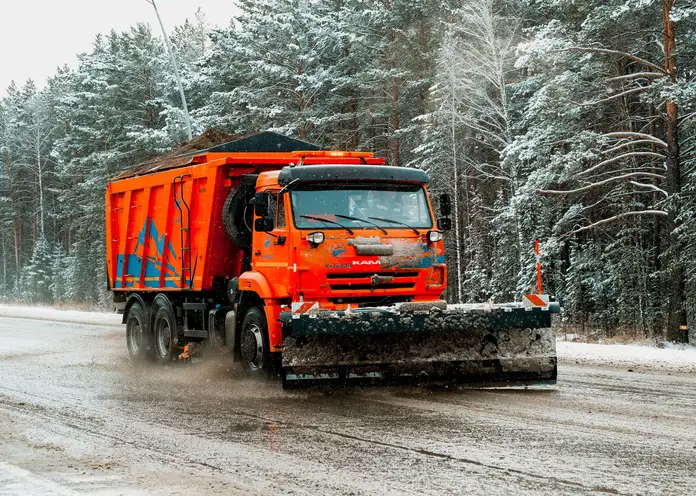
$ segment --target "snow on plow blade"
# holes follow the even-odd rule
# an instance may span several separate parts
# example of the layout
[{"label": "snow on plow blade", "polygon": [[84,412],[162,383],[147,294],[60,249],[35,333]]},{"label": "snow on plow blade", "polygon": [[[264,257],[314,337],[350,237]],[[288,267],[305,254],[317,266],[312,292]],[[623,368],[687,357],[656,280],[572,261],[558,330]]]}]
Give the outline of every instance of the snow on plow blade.
[{"label": "snow on plow blade", "polygon": [[559,311],[558,303],[554,303],[541,307],[526,308],[521,304],[491,305],[436,305],[430,304],[406,304],[393,308],[363,308],[349,312],[319,311],[312,314],[283,315],[284,325],[282,372],[283,388],[295,388],[335,382],[342,383],[454,383],[484,386],[502,386],[555,383],[557,373],[555,336],[551,328],[551,314]]}]

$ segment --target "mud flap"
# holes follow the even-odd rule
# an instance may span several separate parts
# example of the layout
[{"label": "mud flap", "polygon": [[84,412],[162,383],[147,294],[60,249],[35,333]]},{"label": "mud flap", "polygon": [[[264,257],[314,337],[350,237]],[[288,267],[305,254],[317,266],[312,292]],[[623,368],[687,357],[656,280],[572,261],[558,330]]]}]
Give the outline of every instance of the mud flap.
[{"label": "mud flap", "polygon": [[357,382],[363,384],[417,382],[453,383],[486,386],[501,386],[555,383],[557,373],[555,335],[550,328],[551,321],[548,309],[525,309],[520,307],[470,308],[460,306],[443,310],[435,307],[426,312],[403,312],[378,309],[369,309],[347,313],[337,312],[320,312],[313,315],[285,316],[282,368],[283,387],[288,388],[311,386],[321,383],[346,383]]}]

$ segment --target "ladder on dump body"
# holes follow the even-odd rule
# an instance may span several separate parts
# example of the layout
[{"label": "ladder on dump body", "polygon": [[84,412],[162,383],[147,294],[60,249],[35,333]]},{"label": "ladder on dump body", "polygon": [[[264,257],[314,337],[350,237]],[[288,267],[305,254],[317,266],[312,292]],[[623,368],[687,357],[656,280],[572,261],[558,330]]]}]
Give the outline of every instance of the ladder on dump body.
[{"label": "ladder on dump body", "polygon": [[[190,177],[190,173],[175,177],[173,181],[174,195],[175,202],[180,214],[181,250],[181,263],[180,282],[182,289],[186,283],[191,290],[193,284],[193,276],[191,268],[191,250],[190,209],[184,197],[184,178]],[[180,186],[179,192],[181,197],[181,202],[177,194],[177,182]],[[185,276],[188,271],[188,280]]]}]

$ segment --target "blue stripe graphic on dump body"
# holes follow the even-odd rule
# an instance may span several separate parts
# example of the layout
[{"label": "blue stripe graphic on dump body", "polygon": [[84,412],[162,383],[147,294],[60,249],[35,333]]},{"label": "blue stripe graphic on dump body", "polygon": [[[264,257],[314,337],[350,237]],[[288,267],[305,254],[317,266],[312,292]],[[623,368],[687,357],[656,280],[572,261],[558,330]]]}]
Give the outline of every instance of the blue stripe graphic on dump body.
[{"label": "blue stripe graphic on dump body", "polygon": [[[123,275],[139,279],[144,267],[145,271],[144,287],[159,288],[160,275],[162,271],[162,259],[164,255],[166,233],[160,235],[153,219],[147,217],[137,238],[133,254],[119,254],[117,260],[117,277],[114,288],[134,287],[134,281],[130,280],[123,284]],[[165,287],[172,288],[179,288],[175,281],[165,279],[170,278],[180,279],[180,275],[174,266],[168,263],[164,267]],[[143,260],[144,249],[149,243],[155,253]],[[173,259],[178,259],[170,239],[166,244]]]}]

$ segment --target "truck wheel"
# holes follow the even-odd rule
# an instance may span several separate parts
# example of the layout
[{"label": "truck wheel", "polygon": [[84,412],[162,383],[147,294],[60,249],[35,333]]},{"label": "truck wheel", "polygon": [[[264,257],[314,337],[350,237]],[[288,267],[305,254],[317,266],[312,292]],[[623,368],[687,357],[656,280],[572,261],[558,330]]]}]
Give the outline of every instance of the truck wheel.
[{"label": "truck wheel", "polygon": [[156,361],[162,364],[166,364],[174,360],[177,356],[177,347],[175,346],[177,335],[177,328],[174,316],[168,307],[160,307],[156,314],[154,322],[154,353]]},{"label": "truck wheel", "polygon": [[244,188],[240,187],[231,192],[228,196],[223,207],[222,218],[226,233],[236,246],[242,249],[250,249],[252,236],[251,227],[253,220],[253,209],[249,202],[251,198],[245,193]]},{"label": "truck wheel", "polygon": [[153,349],[152,335],[149,328],[148,321],[145,310],[140,303],[136,302],[129,309],[126,322],[127,344],[128,351],[131,358],[138,361],[146,361],[152,358],[152,347]]},{"label": "truck wheel", "polygon": [[243,323],[240,336],[240,349],[242,361],[245,370],[250,376],[260,377],[268,375],[271,369],[271,363],[268,342],[268,330],[265,316],[263,311],[257,307],[251,307],[246,314]]}]

